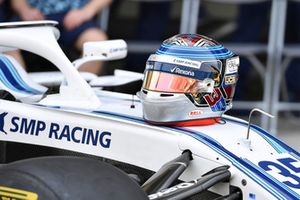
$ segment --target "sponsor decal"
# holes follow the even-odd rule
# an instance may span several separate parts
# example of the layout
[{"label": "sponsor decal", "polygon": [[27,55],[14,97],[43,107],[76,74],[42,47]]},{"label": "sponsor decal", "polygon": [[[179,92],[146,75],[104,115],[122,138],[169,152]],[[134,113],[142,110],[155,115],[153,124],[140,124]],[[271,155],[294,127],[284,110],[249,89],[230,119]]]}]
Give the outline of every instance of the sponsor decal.
[{"label": "sponsor decal", "polygon": [[2,112],[4,113],[0,114],[0,132],[7,134],[5,130],[4,129],[4,120],[5,116],[9,113],[6,112]]},{"label": "sponsor decal", "polygon": [[196,61],[187,60],[187,59],[174,58],[173,61],[174,64],[182,65],[183,66],[195,68],[199,69],[201,65],[202,64]]},{"label": "sponsor decal", "polygon": [[199,110],[194,110],[188,113],[189,118],[190,117],[193,117],[203,114],[203,111]]},{"label": "sponsor decal", "polygon": [[154,64],[153,64],[149,62],[147,62],[146,67],[147,70],[151,70],[154,69]]},{"label": "sponsor decal", "polygon": [[[11,118],[9,130],[8,128],[9,132],[14,133],[30,135],[35,136],[45,135],[46,134],[49,139],[65,141],[80,144],[84,144],[88,145],[99,146],[103,148],[110,148],[111,142],[111,137],[112,133],[107,131],[103,131],[79,126],[73,126],[66,124],[62,125],[54,122],[47,122],[40,120],[23,118],[16,116],[14,116]],[[4,117],[2,117],[2,124],[0,119],[0,130],[2,126],[2,129],[0,131],[6,133],[4,129]],[[0,116],[4,114],[2,113]]]},{"label": "sponsor decal", "polygon": [[232,85],[236,84],[236,74],[231,74],[233,75],[226,75],[225,78],[225,85]]},{"label": "sponsor decal", "polygon": [[114,53],[123,51],[127,51],[127,47],[123,47],[119,48],[113,48],[109,50],[109,53]]},{"label": "sponsor decal", "polygon": [[228,59],[226,61],[226,70],[225,74],[230,74],[239,72],[238,71],[239,61],[239,57],[236,57]]},{"label": "sponsor decal", "polygon": [[158,199],[163,199],[164,196],[174,192],[180,190],[191,187],[197,184],[199,182],[196,180],[189,182],[184,182],[174,186],[170,188],[165,189],[153,194],[152,194],[147,197],[151,200]]},{"label": "sponsor decal", "polygon": [[289,187],[295,189],[300,189],[300,161],[294,158],[287,154],[286,157],[282,154],[282,158],[278,158],[275,160],[269,161],[271,160],[264,160],[259,162],[258,165],[260,167],[264,170],[269,174],[274,177],[279,181]]},{"label": "sponsor decal", "polygon": [[182,66],[196,69],[200,69],[201,63],[202,62],[187,59],[175,57],[174,56],[162,55],[153,54],[149,57],[148,61],[153,61],[157,62],[164,63],[172,64]]},{"label": "sponsor decal", "polygon": [[204,98],[208,104],[209,104],[212,111],[215,112],[221,111],[225,111],[226,107],[225,99],[224,98],[222,94],[222,93],[219,88],[215,88],[213,92],[210,94],[208,94],[204,95]]},{"label": "sponsor decal", "polygon": [[194,78],[195,74],[193,71],[192,71],[180,69],[179,67],[175,67],[170,70],[173,74],[174,73],[188,76],[193,76]]},{"label": "sponsor decal", "polygon": [[35,193],[23,190],[12,188],[0,186],[0,199],[3,200],[38,200],[38,195]]}]

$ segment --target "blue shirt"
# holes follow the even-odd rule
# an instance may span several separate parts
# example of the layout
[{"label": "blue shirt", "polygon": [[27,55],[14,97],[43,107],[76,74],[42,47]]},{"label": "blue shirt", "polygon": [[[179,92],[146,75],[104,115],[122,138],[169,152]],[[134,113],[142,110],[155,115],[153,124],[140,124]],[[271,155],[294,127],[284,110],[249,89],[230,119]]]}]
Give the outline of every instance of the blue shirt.
[{"label": "blue shirt", "polygon": [[54,14],[59,13],[66,12],[72,9],[77,9],[82,7],[86,5],[89,1],[90,0],[27,0],[27,1],[32,7],[36,8],[41,11],[44,15]]}]

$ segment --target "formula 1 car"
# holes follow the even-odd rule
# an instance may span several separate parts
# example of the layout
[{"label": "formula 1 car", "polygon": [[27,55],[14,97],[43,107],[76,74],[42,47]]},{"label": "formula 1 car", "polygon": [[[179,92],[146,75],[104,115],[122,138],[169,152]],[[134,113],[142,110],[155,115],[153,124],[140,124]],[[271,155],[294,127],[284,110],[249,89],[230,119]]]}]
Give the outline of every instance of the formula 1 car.
[{"label": "formula 1 car", "polygon": [[[0,165],[0,198],[5,199],[220,199],[241,199],[245,200],[266,199],[300,199],[300,154],[263,129],[238,118],[225,115],[215,124],[206,126],[186,126],[154,125],[143,118],[143,104],[136,96],[92,88],[79,74],[75,67],[91,60],[107,60],[121,58],[126,55],[126,45],[121,41],[108,42],[105,48],[99,50],[98,43],[87,44],[84,51],[84,57],[72,64],[63,53],[56,40],[59,34],[53,21],[43,21],[39,22],[26,22],[4,23],[0,25],[0,45],[6,48],[19,48],[41,56],[53,63],[63,73],[64,77],[57,94],[48,93],[46,87],[32,81],[28,75],[13,58],[5,55],[0,55],[0,86],[1,90],[0,111],[0,143],[11,142],[44,146],[76,152],[101,158],[97,159],[60,156],[29,159]],[[115,168],[121,164],[129,166],[134,170],[128,173]],[[144,171],[151,174],[142,182],[140,174],[136,171]],[[125,79],[138,79],[140,77],[128,75]],[[196,110],[192,114],[199,114]]]}]

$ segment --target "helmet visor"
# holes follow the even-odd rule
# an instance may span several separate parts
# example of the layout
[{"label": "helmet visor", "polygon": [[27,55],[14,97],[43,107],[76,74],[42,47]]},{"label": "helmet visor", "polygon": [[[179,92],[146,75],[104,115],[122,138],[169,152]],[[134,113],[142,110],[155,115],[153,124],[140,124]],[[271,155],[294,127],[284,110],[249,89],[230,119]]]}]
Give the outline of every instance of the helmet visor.
[{"label": "helmet visor", "polygon": [[219,86],[221,79],[222,62],[218,60],[204,61],[197,61],[170,56],[162,55],[151,55],[146,63],[146,67],[144,80],[143,87],[148,90],[162,92],[179,93],[202,92],[211,92],[214,86]]},{"label": "helmet visor", "polygon": [[160,92],[181,93],[203,92],[207,93],[208,92],[210,93],[213,89],[214,85],[214,81],[211,79],[206,79],[202,80],[202,81],[182,76],[163,72],[155,71],[146,71],[143,86],[143,88],[148,90]]}]

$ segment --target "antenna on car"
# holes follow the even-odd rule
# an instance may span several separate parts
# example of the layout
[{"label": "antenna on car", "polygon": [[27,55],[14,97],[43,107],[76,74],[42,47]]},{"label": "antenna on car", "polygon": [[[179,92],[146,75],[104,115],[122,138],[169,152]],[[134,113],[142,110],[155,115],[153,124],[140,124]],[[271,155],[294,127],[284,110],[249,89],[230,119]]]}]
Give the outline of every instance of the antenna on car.
[{"label": "antenna on car", "polygon": [[262,113],[262,114],[267,116],[271,118],[274,118],[274,116],[258,108],[255,108],[251,110],[249,115],[248,124],[247,135],[246,139],[249,140],[250,130],[251,123],[251,119],[252,115],[255,111],[258,112]]}]

